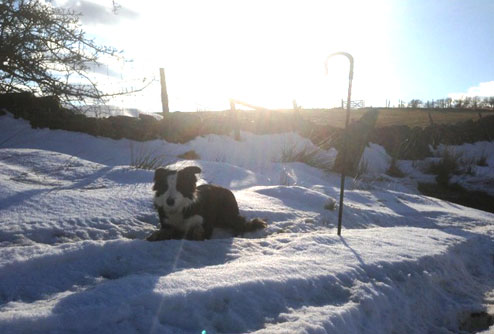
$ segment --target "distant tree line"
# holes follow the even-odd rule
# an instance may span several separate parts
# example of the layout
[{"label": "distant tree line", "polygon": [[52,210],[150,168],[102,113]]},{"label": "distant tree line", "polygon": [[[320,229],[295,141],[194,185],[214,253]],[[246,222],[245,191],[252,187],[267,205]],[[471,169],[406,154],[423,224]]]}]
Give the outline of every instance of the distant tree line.
[{"label": "distant tree line", "polygon": [[[473,97],[466,97],[458,99],[447,98],[434,100],[428,100],[424,102],[419,99],[413,99],[409,101],[406,107],[411,108],[422,108],[453,109],[470,109],[474,110],[483,109],[490,109],[494,110],[494,96],[486,97],[482,97],[477,96]],[[405,107],[405,105],[401,100],[399,106],[400,107]]]}]

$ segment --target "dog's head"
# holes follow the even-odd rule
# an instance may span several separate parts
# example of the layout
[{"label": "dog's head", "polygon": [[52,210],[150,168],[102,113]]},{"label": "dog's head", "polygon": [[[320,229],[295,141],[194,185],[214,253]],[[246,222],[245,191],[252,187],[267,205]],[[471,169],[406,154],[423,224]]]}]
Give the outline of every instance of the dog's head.
[{"label": "dog's head", "polygon": [[153,189],[155,192],[155,197],[154,201],[155,205],[161,208],[168,213],[173,214],[192,204],[195,198],[196,185],[197,179],[195,174],[202,172],[200,168],[196,166],[190,166],[179,170],[173,170],[165,168],[160,168],[156,169],[154,177],[154,184]]}]

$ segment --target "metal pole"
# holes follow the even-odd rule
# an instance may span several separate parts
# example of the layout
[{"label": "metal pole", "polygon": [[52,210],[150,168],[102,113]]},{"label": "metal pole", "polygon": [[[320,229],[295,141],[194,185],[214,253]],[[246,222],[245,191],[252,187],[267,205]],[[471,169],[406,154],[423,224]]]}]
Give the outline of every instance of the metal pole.
[{"label": "metal pole", "polygon": [[353,58],[349,53],[343,52],[337,52],[328,56],[325,63],[326,73],[328,72],[328,62],[329,58],[337,55],[341,55],[346,56],[349,60],[350,64],[349,77],[349,82],[347,100],[347,106],[345,126],[344,132],[342,153],[342,164],[340,192],[340,197],[338,219],[338,229],[337,233],[339,237],[341,234],[342,221],[344,192],[345,172],[347,149],[348,134],[347,131],[348,126],[350,117],[351,97],[351,93],[353,76],[353,68],[354,62]]}]

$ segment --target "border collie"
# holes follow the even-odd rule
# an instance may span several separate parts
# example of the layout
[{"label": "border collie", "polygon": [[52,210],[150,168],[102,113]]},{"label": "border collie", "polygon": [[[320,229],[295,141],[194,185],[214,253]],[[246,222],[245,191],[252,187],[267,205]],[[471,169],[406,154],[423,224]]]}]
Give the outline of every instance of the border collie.
[{"label": "border collie", "polygon": [[207,184],[196,186],[197,179],[196,174],[200,173],[201,169],[195,165],[178,170],[173,170],[161,167],[156,170],[154,176],[154,206],[158,212],[160,223],[160,229],[149,236],[147,240],[152,241],[174,239],[205,240],[210,238],[214,228],[222,228],[229,229],[237,236],[243,233],[267,227],[266,222],[257,218],[250,221],[239,215],[238,205],[233,193],[229,190],[219,186]]}]

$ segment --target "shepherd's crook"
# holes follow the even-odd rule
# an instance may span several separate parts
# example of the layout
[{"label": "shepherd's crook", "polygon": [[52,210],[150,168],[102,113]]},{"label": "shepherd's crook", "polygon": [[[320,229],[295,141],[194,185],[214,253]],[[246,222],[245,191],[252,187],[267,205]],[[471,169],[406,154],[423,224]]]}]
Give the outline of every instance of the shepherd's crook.
[{"label": "shepherd's crook", "polygon": [[338,222],[338,229],[337,233],[339,237],[341,234],[342,221],[343,207],[344,189],[345,175],[345,171],[347,148],[348,135],[347,130],[349,122],[350,116],[351,98],[351,94],[353,75],[353,68],[354,62],[353,58],[349,53],[343,52],[337,52],[328,56],[325,63],[326,73],[328,73],[328,59],[334,56],[341,55],[345,56],[350,60],[349,80],[346,117],[344,133],[342,153],[342,169],[341,174],[340,197],[339,207]]}]

